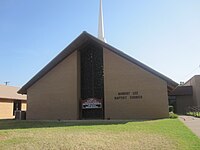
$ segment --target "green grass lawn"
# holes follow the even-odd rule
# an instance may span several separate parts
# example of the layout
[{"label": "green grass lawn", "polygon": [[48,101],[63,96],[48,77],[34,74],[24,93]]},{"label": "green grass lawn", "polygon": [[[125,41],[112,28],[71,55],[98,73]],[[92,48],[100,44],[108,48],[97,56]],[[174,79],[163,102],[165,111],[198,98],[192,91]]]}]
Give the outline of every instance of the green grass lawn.
[{"label": "green grass lawn", "polygon": [[58,122],[54,122],[24,121],[4,120],[0,120],[0,150],[8,150],[17,149],[21,150],[26,149],[30,150],[47,149],[70,149],[103,150],[103,149],[108,150],[112,149],[117,150],[135,149],[136,150],[146,149],[169,150],[200,150],[200,139],[196,136],[181,122],[177,119],[162,119],[164,120],[144,121],[139,122],[123,121],[78,121]]}]

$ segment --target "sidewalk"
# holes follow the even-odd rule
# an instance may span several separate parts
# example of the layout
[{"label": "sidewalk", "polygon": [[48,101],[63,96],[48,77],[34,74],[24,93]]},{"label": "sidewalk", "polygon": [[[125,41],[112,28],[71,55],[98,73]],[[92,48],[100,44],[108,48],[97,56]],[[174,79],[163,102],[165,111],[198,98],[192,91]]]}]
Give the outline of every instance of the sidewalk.
[{"label": "sidewalk", "polygon": [[191,129],[194,134],[196,134],[200,139],[200,118],[198,118],[190,116],[179,116],[179,120],[181,120],[187,127]]}]

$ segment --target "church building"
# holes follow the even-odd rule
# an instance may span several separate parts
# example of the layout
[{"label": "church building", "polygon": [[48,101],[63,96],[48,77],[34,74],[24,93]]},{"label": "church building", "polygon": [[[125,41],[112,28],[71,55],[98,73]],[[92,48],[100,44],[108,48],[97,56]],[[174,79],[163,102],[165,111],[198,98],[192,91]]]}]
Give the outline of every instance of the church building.
[{"label": "church building", "polygon": [[17,92],[21,94],[27,94],[27,119],[34,120],[52,120],[87,119],[152,119],[168,117],[168,92],[173,90],[177,85],[177,83],[124,53],[101,40],[93,36],[86,32],[84,32],[77,38],[28,82]]},{"label": "church building", "polygon": [[60,120],[93,119],[155,119],[168,117],[168,93],[174,89],[178,84],[167,77],[161,74],[110,45],[105,42],[103,21],[102,0],[100,0],[99,31],[98,38],[95,37],[86,32],[84,32],[77,38],[28,82],[17,92],[21,94],[27,94],[27,120]]}]

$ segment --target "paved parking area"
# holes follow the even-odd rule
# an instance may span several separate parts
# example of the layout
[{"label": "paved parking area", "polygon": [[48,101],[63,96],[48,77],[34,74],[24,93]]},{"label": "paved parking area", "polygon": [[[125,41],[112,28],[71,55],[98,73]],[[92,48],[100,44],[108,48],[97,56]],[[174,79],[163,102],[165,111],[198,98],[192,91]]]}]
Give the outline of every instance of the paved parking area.
[{"label": "paved parking area", "polygon": [[200,139],[200,118],[198,118],[190,116],[179,116],[179,118],[187,127],[191,129],[193,133],[195,133]]}]

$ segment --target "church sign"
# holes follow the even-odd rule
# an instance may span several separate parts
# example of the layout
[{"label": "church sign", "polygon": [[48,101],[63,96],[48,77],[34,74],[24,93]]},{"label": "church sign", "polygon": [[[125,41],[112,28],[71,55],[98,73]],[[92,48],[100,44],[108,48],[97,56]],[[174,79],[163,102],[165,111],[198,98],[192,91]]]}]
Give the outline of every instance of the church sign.
[{"label": "church sign", "polygon": [[114,100],[138,100],[143,98],[143,97],[138,91],[134,91],[132,92],[118,92],[116,96],[114,96]]},{"label": "church sign", "polygon": [[102,100],[94,98],[87,98],[89,99],[82,100],[82,109],[91,109],[102,108]]}]

